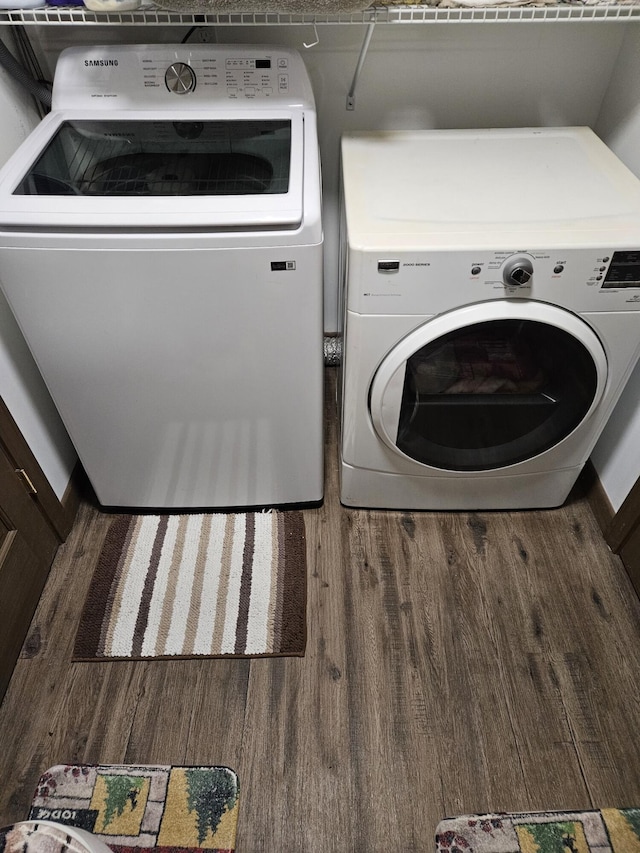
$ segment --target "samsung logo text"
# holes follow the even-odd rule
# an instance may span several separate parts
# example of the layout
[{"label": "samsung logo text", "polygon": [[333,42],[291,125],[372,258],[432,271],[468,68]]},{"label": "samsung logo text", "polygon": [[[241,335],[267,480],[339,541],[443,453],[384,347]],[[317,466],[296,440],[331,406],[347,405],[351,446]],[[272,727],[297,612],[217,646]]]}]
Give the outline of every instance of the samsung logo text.
[{"label": "samsung logo text", "polygon": [[118,66],[118,59],[98,59],[94,60],[90,59],[85,59],[83,64],[87,67],[95,67],[114,66]]}]

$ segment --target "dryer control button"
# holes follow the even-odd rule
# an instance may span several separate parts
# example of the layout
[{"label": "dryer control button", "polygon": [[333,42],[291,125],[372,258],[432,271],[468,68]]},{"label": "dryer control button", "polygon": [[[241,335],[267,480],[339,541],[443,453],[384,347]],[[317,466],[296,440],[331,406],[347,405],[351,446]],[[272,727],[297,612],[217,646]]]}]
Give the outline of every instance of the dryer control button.
[{"label": "dryer control button", "polygon": [[504,281],[507,286],[523,286],[529,283],[533,275],[533,266],[530,260],[525,257],[511,259],[505,266],[504,271]]},{"label": "dryer control button", "polygon": [[186,64],[181,62],[177,62],[170,65],[165,74],[165,82],[168,90],[174,94],[183,95],[192,92],[196,86],[196,75],[192,68]]}]

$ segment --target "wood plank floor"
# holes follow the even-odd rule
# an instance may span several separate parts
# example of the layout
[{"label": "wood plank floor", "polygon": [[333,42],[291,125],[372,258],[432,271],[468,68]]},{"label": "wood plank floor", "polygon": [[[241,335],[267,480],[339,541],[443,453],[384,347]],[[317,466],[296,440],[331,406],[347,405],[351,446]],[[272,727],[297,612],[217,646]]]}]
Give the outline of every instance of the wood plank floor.
[{"label": "wood plank floor", "polygon": [[305,658],[86,664],[69,663],[79,614],[110,517],[85,504],[69,539],[59,552],[0,713],[0,823],[24,819],[38,776],[52,764],[64,762],[227,764],[239,772],[242,793],[238,853],[432,851],[435,826],[442,816],[473,812],[640,805],[640,604],[619,559],[608,551],[586,500],[574,495],[561,510],[506,513],[411,513],[349,510],[339,506],[336,450],[335,369],[327,369],[327,489],[323,507],[305,511],[309,560],[308,645]]}]

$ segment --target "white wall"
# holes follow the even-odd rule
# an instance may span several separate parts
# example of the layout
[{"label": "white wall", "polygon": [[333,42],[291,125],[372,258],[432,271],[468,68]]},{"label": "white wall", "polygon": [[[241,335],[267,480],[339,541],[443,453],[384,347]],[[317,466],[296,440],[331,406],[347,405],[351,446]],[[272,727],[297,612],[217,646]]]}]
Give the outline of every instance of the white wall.
[{"label": "white wall", "polygon": [[0,373],[1,377],[0,394],[7,406],[58,497],[62,497],[67,486],[76,460],[76,455],[38,370],[31,356],[23,337],[3,296],[0,291]]},{"label": "white wall", "polygon": [[592,453],[591,460],[614,511],[618,510],[640,474],[640,365],[634,371],[603,432]]},{"label": "white wall", "polygon": [[[58,497],[62,497],[69,481],[75,460],[75,453],[42,379],[4,297],[0,294],[0,394],[39,462]],[[0,68],[0,115],[2,119],[2,132],[0,136],[0,165],[3,164],[38,122],[38,114],[30,96]],[[5,32],[2,39],[9,45]]]},{"label": "white wall", "polygon": [[[627,28],[617,64],[614,69],[598,120],[594,129],[635,174],[640,178],[640,51],[638,47],[640,38],[640,26],[636,24]],[[640,475],[640,365],[634,372],[605,429],[592,454],[592,461],[614,510],[618,510],[632,486]]]},{"label": "white wall", "polygon": [[9,157],[39,121],[38,113],[28,93],[8,76],[6,72],[0,66],[0,113],[2,117],[2,134],[0,134],[0,165],[4,164]]}]

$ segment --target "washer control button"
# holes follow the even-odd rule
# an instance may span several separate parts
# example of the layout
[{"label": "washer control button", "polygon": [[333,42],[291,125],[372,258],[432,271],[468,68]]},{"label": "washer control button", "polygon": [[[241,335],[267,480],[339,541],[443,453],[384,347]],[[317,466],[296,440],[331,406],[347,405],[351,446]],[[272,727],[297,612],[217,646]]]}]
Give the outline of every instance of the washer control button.
[{"label": "washer control button", "polygon": [[564,270],[564,265],[560,264],[559,264],[555,266],[553,271],[555,274],[559,274],[563,272]]},{"label": "washer control button", "polygon": [[505,266],[504,271],[504,281],[507,286],[523,286],[529,283],[533,274],[533,266],[530,260],[526,257],[512,258]]},{"label": "washer control button", "polygon": [[182,95],[192,92],[196,86],[196,77],[195,73],[191,67],[185,63],[177,62],[169,66],[165,74],[165,82],[168,90],[175,94]]},{"label": "washer control button", "polygon": [[471,268],[471,275],[476,276],[480,274],[482,270],[481,271],[481,267],[476,265]]}]

